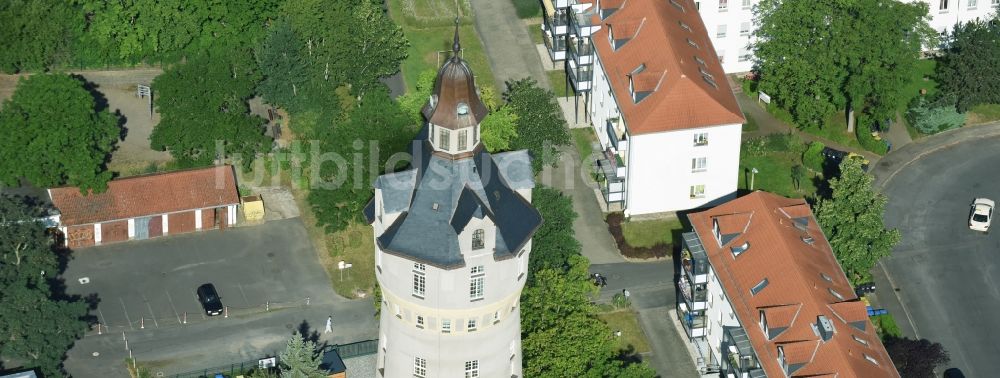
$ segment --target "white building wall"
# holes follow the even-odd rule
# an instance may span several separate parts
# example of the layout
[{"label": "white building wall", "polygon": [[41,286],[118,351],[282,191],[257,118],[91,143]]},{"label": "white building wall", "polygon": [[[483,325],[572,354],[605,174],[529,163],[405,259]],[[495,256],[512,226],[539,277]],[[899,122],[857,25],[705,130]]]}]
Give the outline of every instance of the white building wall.
[{"label": "white building wall", "polygon": [[[427,377],[462,377],[465,373],[465,361],[479,361],[479,377],[501,377],[522,376],[521,361],[519,299],[525,281],[531,241],[525,245],[520,256],[497,261],[493,256],[495,228],[488,218],[481,220],[474,218],[459,236],[466,265],[458,268],[443,269],[424,263],[423,275],[425,284],[423,296],[415,295],[413,286],[416,269],[413,260],[381,251],[376,244],[376,274],[383,298],[380,319],[380,342],[376,365],[383,370],[385,377],[412,377],[415,356],[427,361]],[[400,215],[383,213],[381,190],[376,190],[376,219],[373,224],[376,238]],[[470,295],[471,268],[483,265],[483,299],[472,299]],[[472,231],[481,227],[485,230],[484,249],[471,251]],[[467,329],[468,319],[476,319],[476,329],[471,331]],[[446,332],[442,327],[444,319],[450,321],[450,331]],[[423,325],[418,324],[418,317],[422,317]]]},{"label": "white building wall", "polygon": [[591,98],[588,111],[590,112],[591,122],[595,132],[603,147],[607,148],[609,144],[608,136],[606,132],[606,122],[608,118],[620,117],[620,112],[615,98],[601,61],[600,56],[595,54],[592,82]]},{"label": "white building wall", "polygon": [[[695,0],[710,38],[722,63],[725,73],[749,72],[752,68],[753,58],[740,61],[740,54],[746,54],[749,44],[755,41],[749,35],[741,35],[741,25],[749,24],[751,36],[756,27],[753,9],[760,0]],[[929,25],[939,32],[950,31],[956,23],[987,18],[997,10],[1000,0],[899,0],[905,3],[922,2],[928,4],[930,20]],[[725,26],[725,36],[719,36],[720,26]],[[726,3],[725,7],[719,6]]]},{"label": "white building wall", "polygon": [[724,327],[739,327],[740,324],[722,287],[713,270],[710,266],[709,271],[709,278],[707,286],[708,296],[708,306],[706,310],[707,327],[706,334],[706,341],[717,360],[722,358],[721,346],[724,339]]},{"label": "white building wall", "polygon": [[[710,127],[648,134],[633,135],[629,144],[629,151],[627,185],[626,216],[691,209],[735,198],[739,176],[739,163],[741,132],[740,123]],[[692,172],[692,159],[706,157],[707,165],[704,171]],[[704,197],[690,198],[690,187],[704,184]],[[707,133],[708,144],[699,146],[694,145],[694,134]]]}]

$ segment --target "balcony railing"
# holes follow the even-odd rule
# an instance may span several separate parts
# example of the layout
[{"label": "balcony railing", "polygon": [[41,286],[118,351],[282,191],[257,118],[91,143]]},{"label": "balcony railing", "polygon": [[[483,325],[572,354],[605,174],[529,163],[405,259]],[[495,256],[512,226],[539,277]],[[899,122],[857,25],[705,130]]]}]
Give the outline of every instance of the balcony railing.
[{"label": "balcony railing", "polygon": [[683,297],[692,310],[702,310],[707,308],[707,291],[706,284],[691,285],[686,276],[681,276],[678,282],[678,286]]},{"label": "balcony railing", "polygon": [[593,63],[593,57],[594,49],[590,43],[579,41],[569,43],[569,50],[573,57],[573,58],[577,65],[589,65]]},{"label": "balcony railing", "polygon": [[591,81],[593,73],[589,70],[579,70],[570,68],[572,69],[567,70],[569,74],[569,78],[573,86],[576,91],[589,91],[591,88]]},{"label": "balcony railing", "polygon": [[703,311],[699,312],[695,312],[689,311],[688,307],[683,302],[679,306],[678,316],[687,333],[690,338],[695,338],[704,337],[706,333],[707,318]]},{"label": "balcony railing", "polygon": [[692,232],[682,234],[683,242],[681,254],[681,264],[683,269],[689,280],[696,284],[706,283],[708,270],[709,267],[708,262],[707,255],[696,233]]}]

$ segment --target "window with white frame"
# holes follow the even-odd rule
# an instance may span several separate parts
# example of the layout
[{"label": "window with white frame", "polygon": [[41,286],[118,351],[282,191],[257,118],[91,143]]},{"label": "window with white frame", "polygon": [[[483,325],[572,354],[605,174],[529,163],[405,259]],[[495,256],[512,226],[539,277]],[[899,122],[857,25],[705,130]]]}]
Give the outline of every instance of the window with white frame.
[{"label": "window with white frame", "polygon": [[741,22],[740,27],[740,36],[749,36],[751,27],[751,22]]},{"label": "window with white frame", "polygon": [[695,198],[701,198],[705,197],[705,185],[692,185],[694,186],[690,186],[690,198],[694,199]]},{"label": "window with white frame", "polygon": [[949,0],[939,0],[939,11],[943,13],[946,12],[947,12],[949,5]]},{"label": "window with white frame", "polygon": [[450,319],[443,319],[441,322],[441,329],[442,333],[450,333],[451,331],[451,326],[452,324]]},{"label": "window with white frame", "polygon": [[468,148],[468,131],[466,130],[460,130],[458,133],[458,149],[460,150],[464,150]]},{"label": "window with white frame", "polygon": [[450,131],[442,127],[439,132],[439,138],[438,145],[440,149],[446,150],[450,150]]},{"label": "window with white frame", "polygon": [[751,52],[749,48],[745,47],[741,49],[738,59],[739,62],[745,62],[750,60],[751,58]]},{"label": "window with white frame", "polygon": [[493,323],[498,323],[500,320],[500,311],[495,311],[493,315]]},{"label": "window with white frame", "polygon": [[719,0],[719,7],[718,7],[720,12],[724,12],[728,10],[728,0]]},{"label": "window with white frame", "polygon": [[477,229],[473,231],[472,240],[472,250],[478,250],[484,248],[484,236],[485,234],[484,229]]},{"label": "window with white frame", "polygon": [[724,38],[726,37],[727,29],[727,25],[723,24],[717,26],[717,38]]},{"label": "window with white frame", "polygon": [[420,272],[413,272],[413,290],[412,295],[422,298],[425,296],[426,279],[424,273]]},{"label": "window with white frame", "polygon": [[469,319],[467,322],[466,332],[470,332],[475,331],[477,328],[477,320],[475,319]]},{"label": "window with white frame", "polygon": [[479,378],[479,364],[478,360],[474,360],[470,361],[465,361],[465,373],[464,378]]},{"label": "window with white frame", "polygon": [[978,2],[977,0],[968,0],[967,5],[968,9],[973,10],[974,10],[977,8]]},{"label": "window with white frame", "polygon": [[702,172],[706,170],[707,168],[707,158],[705,157],[700,157],[698,158],[693,158],[692,161],[692,172]]},{"label": "window with white frame", "polygon": [[694,141],[693,141],[695,146],[703,146],[708,144],[708,133],[698,133],[694,134]]},{"label": "window with white frame", "polygon": [[720,64],[721,64],[725,62],[725,50],[717,50],[717,56]]},{"label": "window with white frame", "polygon": [[742,8],[746,10],[746,9],[750,9],[752,6],[752,0],[742,0]]},{"label": "window with white frame", "polygon": [[1000,0],[992,0],[991,3],[994,7],[1000,6]]},{"label": "window with white frame", "polygon": [[402,318],[402,314],[400,306],[398,304],[394,304],[394,308],[395,316],[398,318]]},{"label": "window with white frame", "polygon": [[425,320],[423,316],[419,315],[417,315],[416,318],[416,323],[417,327],[422,328],[425,326]]},{"label": "window with white frame", "polygon": [[484,276],[479,276],[477,277],[472,277],[470,283],[470,300],[481,300],[484,296]]},{"label": "window with white frame", "polygon": [[414,377],[425,378],[426,376],[427,363],[425,359],[418,357],[414,357],[414,368],[413,373]]}]

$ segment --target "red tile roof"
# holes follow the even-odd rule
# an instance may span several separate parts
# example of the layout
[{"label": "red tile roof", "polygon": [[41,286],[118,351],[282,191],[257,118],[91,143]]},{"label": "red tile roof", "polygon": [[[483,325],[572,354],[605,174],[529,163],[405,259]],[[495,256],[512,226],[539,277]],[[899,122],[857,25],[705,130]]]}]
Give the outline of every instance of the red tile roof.
[{"label": "red tile roof", "polygon": [[80,225],[189,210],[217,207],[239,203],[237,186],[232,166],[225,165],[207,168],[121,178],[109,182],[107,191],[98,194],[82,195],[78,187],[49,188],[49,195],[53,204],[61,213],[60,221],[65,226]]},{"label": "red tile roof", "polygon": [[[596,51],[613,90],[620,110],[631,133],[640,134],[731,124],[743,123],[744,119],[695,5],[691,0],[676,0],[684,10],[678,9],[668,0],[631,0],[610,4],[606,0],[601,2],[601,8],[613,8],[620,3],[620,8],[603,21],[595,14],[595,25],[603,25],[592,37]],[[656,90],[637,104],[633,102],[629,87],[629,74],[641,65],[645,65],[647,71],[663,77]],[[616,39],[632,38],[615,50],[608,39],[608,32]],[[717,85],[709,84],[709,79]]]},{"label": "red tile roof", "polygon": [[[793,377],[835,375],[839,377],[900,377],[868,318],[863,303],[858,300],[833,254],[829,244],[804,200],[786,198],[758,191],[706,211],[690,214],[689,219],[702,242],[709,260],[767,375],[780,377],[785,375],[778,361],[778,347],[782,348],[788,364],[804,364],[792,373]],[[721,247],[713,234],[713,220],[748,213],[752,214],[744,231]],[[813,327],[821,315],[829,319],[834,328],[833,336],[825,342]],[[761,311],[765,311],[765,320],[769,327],[782,327],[787,323],[788,328],[770,340],[759,324]],[[729,248],[749,242],[750,247],[735,257]],[[804,231],[795,226],[793,218],[809,217]],[[766,287],[754,294],[749,290],[765,278],[769,281]],[[811,245],[803,242],[802,237],[808,235],[815,239]],[[796,306],[794,316],[790,305]],[[866,356],[877,362],[869,362]]]}]

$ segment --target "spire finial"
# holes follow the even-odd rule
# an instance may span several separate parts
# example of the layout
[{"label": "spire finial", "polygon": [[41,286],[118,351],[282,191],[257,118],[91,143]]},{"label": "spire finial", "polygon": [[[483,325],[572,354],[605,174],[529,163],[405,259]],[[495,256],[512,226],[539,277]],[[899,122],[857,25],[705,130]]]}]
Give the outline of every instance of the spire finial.
[{"label": "spire finial", "polygon": [[455,30],[453,46],[453,51],[456,57],[457,57],[461,49],[459,39],[459,17],[455,17]]}]

